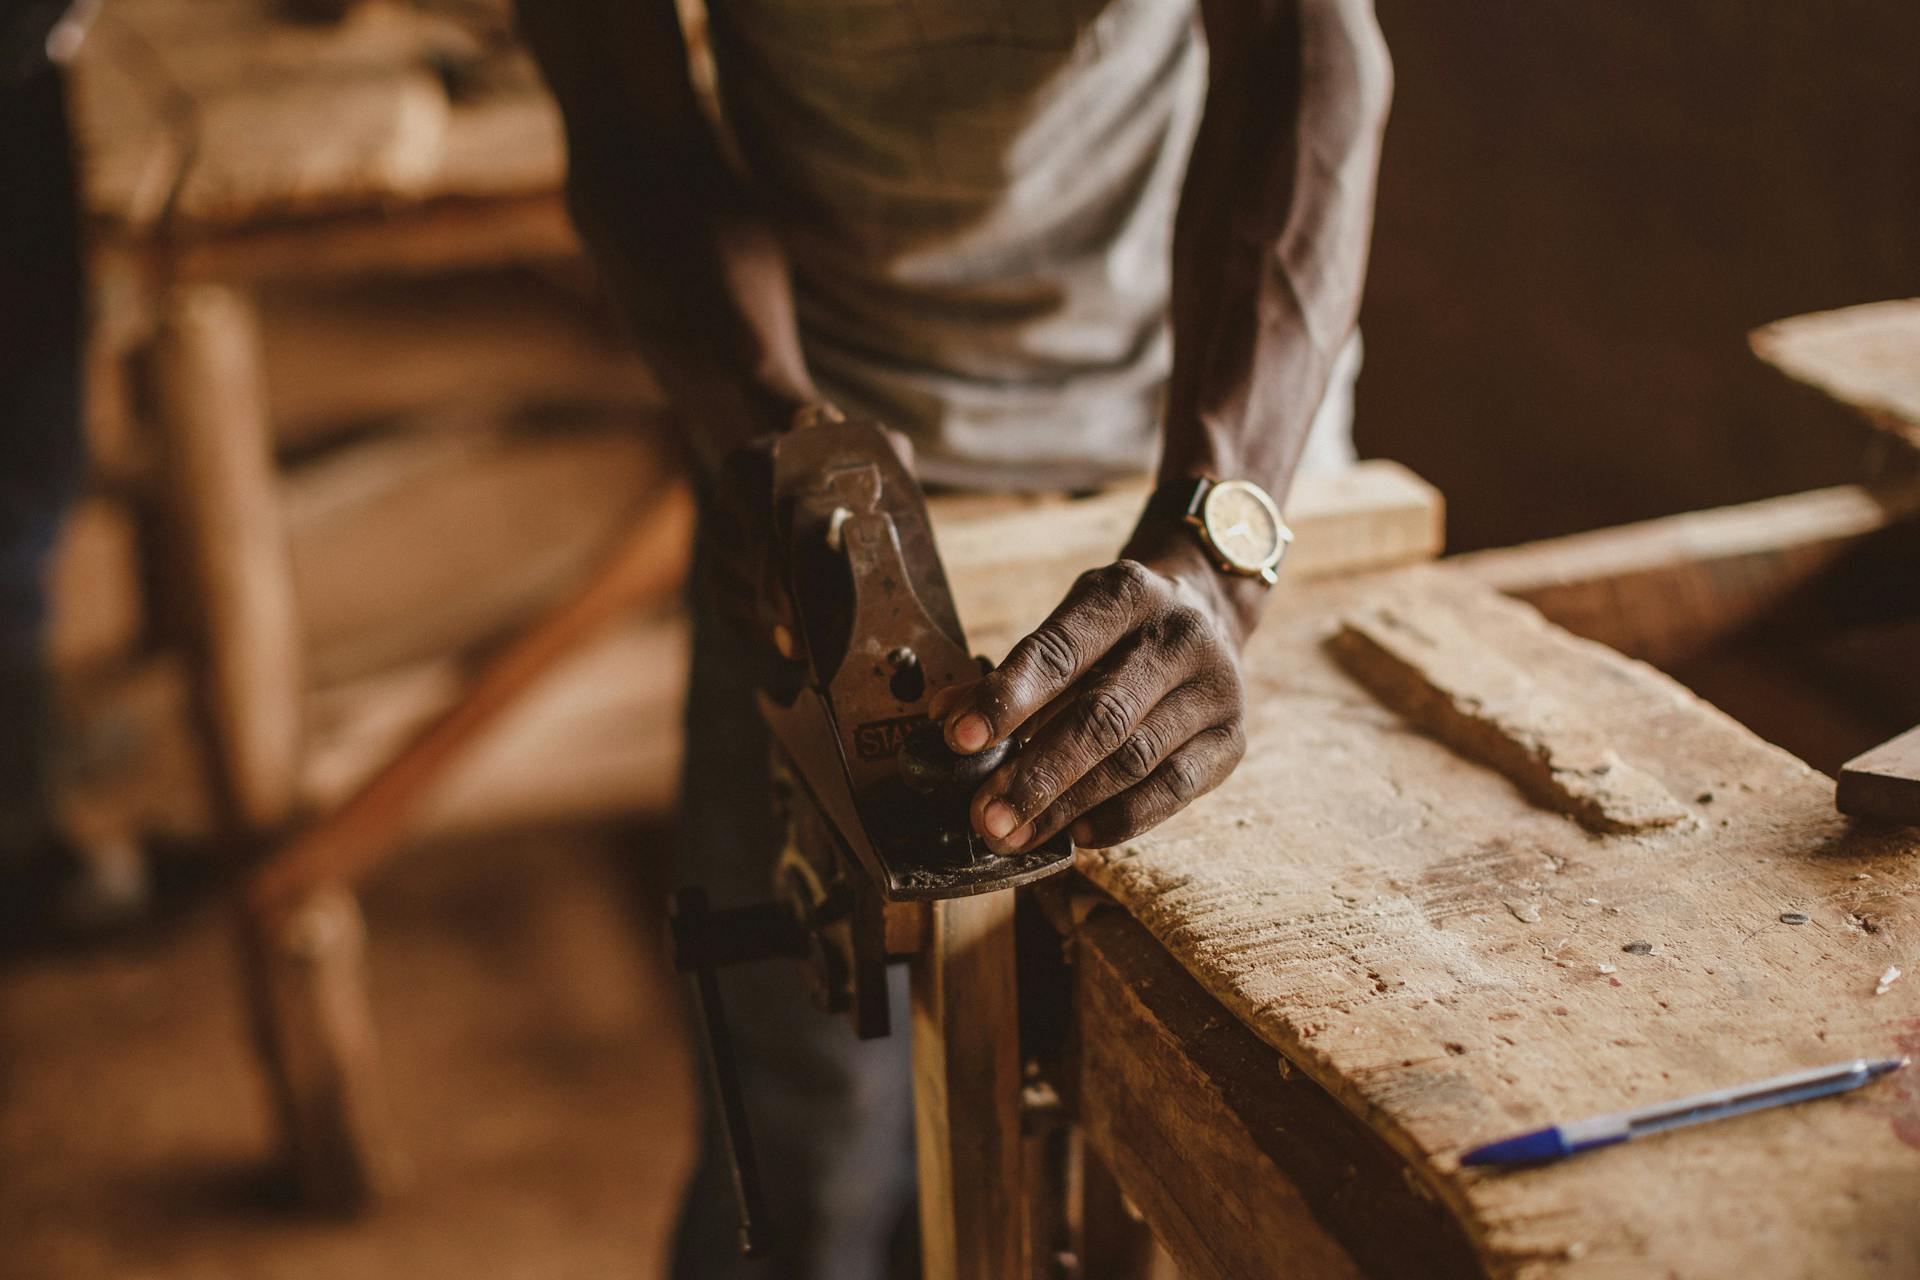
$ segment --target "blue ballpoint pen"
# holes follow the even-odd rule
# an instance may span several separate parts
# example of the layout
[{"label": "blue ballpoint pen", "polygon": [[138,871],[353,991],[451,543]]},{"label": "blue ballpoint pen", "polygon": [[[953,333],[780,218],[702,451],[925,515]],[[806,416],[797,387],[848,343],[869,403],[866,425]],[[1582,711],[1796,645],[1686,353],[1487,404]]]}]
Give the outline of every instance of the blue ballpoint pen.
[{"label": "blue ballpoint pen", "polygon": [[1460,1157],[1463,1165],[1511,1166],[1544,1163],[1654,1133],[1852,1090],[1909,1064],[1904,1057],[1878,1060],[1856,1059],[1655,1105],[1543,1128],[1474,1148]]}]

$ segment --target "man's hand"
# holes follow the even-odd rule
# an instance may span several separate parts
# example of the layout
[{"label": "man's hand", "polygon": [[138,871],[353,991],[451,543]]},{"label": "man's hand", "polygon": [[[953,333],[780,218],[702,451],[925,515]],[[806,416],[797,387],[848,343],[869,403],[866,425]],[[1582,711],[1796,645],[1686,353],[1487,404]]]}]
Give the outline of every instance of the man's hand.
[{"label": "man's hand", "polygon": [[1244,699],[1238,651],[1257,616],[1264,588],[1219,574],[1184,529],[1131,545],[1134,557],[1085,573],[1044,624],[1013,647],[1004,663],[977,683],[941,690],[931,706],[954,750],[968,755],[1015,733],[1028,739],[1020,753],[985,781],[971,805],[972,823],[997,853],[1019,853],[1066,827],[1081,847],[1110,847],[1148,830],[1224,780],[1244,755]]}]

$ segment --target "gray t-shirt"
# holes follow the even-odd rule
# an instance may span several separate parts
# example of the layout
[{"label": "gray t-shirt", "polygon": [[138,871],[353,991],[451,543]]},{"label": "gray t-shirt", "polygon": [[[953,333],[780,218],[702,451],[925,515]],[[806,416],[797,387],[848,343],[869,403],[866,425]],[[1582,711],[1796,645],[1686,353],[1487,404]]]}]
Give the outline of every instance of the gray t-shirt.
[{"label": "gray t-shirt", "polygon": [[1173,214],[1206,90],[1206,59],[1191,0],[706,0],[720,101],[745,165],[782,215],[806,357],[824,392],[848,409],[877,416],[913,437],[924,477],[938,483],[983,487],[1083,487],[1146,469],[1155,456],[1170,351],[1167,317]]}]

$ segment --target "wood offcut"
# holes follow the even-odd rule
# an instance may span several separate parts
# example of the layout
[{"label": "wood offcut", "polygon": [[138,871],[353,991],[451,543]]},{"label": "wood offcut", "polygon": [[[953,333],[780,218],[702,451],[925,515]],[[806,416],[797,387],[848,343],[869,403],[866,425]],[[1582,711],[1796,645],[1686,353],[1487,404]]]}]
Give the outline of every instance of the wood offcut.
[{"label": "wood offcut", "polygon": [[1756,329],[1749,338],[1756,355],[1789,375],[1864,413],[1876,426],[1920,448],[1920,299],[1900,299],[1793,317]]},{"label": "wood offcut", "polygon": [[1842,768],[1836,794],[1838,808],[1849,815],[1920,827],[1920,728],[1916,728],[1851,760]]},{"label": "wood offcut", "polygon": [[1631,764],[1599,733],[1475,635],[1469,622],[1455,614],[1444,597],[1408,592],[1347,616],[1329,644],[1348,671],[1382,702],[1466,756],[1498,770],[1540,804],[1567,814],[1597,833],[1625,833],[1670,826],[1687,819],[1688,813],[1657,780]]}]

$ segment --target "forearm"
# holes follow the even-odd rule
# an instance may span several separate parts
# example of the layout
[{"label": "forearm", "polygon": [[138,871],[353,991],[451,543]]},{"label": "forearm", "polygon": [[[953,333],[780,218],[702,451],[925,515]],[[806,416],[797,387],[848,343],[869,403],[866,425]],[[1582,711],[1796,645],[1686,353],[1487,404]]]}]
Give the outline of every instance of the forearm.
[{"label": "forearm", "polygon": [[563,110],[569,145],[569,200],[577,227],[629,323],[634,340],[679,409],[696,453],[711,464],[752,437],[785,426],[796,407],[818,400],[801,352],[785,252],[742,181],[728,168],[705,122],[686,71],[686,51],[670,0],[541,0],[521,4],[522,25]]},{"label": "forearm", "polygon": [[1252,479],[1283,501],[1334,363],[1355,327],[1366,264],[1381,136],[1391,91],[1391,67],[1368,0],[1202,0],[1210,47],[1210,91],[1175,226],[1172,313],[1175,351],[1161,472],[1164,480],[1206,475]]},{"label": "forearm", "polygon": [[800,351],[784,254],[765,221],[727,195],[694,189],[696,160],[623,156],[619,164],[661,165],[674,190],[639,191],[622,174],[603,179],[577,173],[569,192],[575,220],[628,323],[632,339],[679,411],[696,454],[709,465],[755,436],[785,427],[796,408],[818,399]]}]

